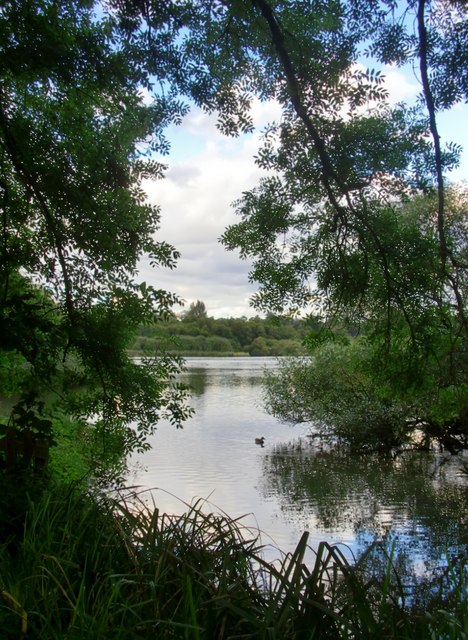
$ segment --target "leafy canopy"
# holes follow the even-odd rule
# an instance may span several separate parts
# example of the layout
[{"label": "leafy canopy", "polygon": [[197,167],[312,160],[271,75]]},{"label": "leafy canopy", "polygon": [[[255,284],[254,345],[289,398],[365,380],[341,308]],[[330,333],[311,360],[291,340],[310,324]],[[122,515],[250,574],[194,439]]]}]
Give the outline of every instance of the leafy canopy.
[{"label": "leafy canopy", "polygon": [[[306,12],[302,3],[257,1],[240,3],[235,11],[225,6],[223,41],[240,39],[249,30],[255,33],[237,59],[254,62],[249,78],[258,95],[276,100],[282,107],[282,118],[268,126],[256,162],[269,173],[256,188],[243,194],[236,204],[241,221],[227,229],[222,242],[253,262],[250,278],[261,286],[253,302],[257,308],[280,311],[306,309],[321,313],[327,323],[348,323],[364,332],[362,351],[350,345],[347,359],[368,370],[365,389],[382,409],[391,395],[399,404],[399,430],[404,433],[405,411],[409,421],[422,422],[446,444],[454,437],[460,446],[466,446],[467,314],[466,189],[448,186],[447,174],[459,161],[460,146],[440,141],[437,113],[467,99],[467,88],[463,62],[468,54],[467,8],[465,3],[422,0],[401,3],[354,0],[310,4]],[[376,67],[383,64],[410,65],[420,74],[421,94],[415,105],[389,104],[381,73],[360,63],[367,56]],[[403,442],[405,437],[393,437],[391,424],[383,434],[375,413],[363,404],[356,414],[361,421],[370,419],[381,442]],[[313,416],[314,396],[302,385],[295,396],[300,408],[307,402]],[[274,389],[280,405],[288,400],[282,378]],[[414,395],[411,413],[403,385]],[[327,422],[336,426],[340,419],[338,408]],[[348,410],[350,435],[358,423]],[[352,384],[347,391],[351,403],[354,393]]]},{"label": "leafy canopy", "polygon": [[[0,205],[2,217],[0,251],[0,343],[2,367],[2,393],[14,393],[17,402],[9,421],[15,422],[28,408],[29,423],[18,425],[43,432],[40,414],[57,415],[64,411],[84,420],[99,419],[91,431],[94,437],[117,432],[124,450],[143,447],[147,436],[165,410],[178,426],[186,416],[183,390],[173,383],[181,362],[163,355],[136,365],[125,353],[140,323],[153,323],[170,309],[176,298],[171,293],[136,282],[139,259],[148,255],[153,266],[174,267],[179,252],[157,237],[160,209],[148,203],[141,184],[144,178],[160,179],[164,166],[154,160],[154,152],[166,153],[169,148],[162,132],[169,123],[180,120],[187,107],[164,89],[169,70],[145,62],[137,39],[129,37],[128,25],[113,9],[78,0],[40,0],[36,2],[4,2],[0,14]],[[170,50],[179,28],[164,20],[151,37]],[[169,68],[176,75],[178,63],[175,55]]]}]

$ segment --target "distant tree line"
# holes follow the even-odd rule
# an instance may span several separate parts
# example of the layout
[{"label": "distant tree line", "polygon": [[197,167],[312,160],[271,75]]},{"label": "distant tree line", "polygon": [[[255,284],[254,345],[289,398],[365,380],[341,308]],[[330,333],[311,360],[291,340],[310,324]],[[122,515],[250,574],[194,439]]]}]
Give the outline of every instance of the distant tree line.
[{"label": "distant tree line", "polygon": [[148,353],[164,350],[174,353],[188,355],[234,355],[243,354],[253,356],[290,356],[305,354],[304,341],[309,332],[319,329],[320,321],[312,318],[307,320],[269,315],[265,319],[258,316],[250,318],[214,318],[208,316],[205,305],[202,301],[197,301],[179,318],[172,314],[165,322],[150,326],[141,326],[131,351],[133,355]]}]

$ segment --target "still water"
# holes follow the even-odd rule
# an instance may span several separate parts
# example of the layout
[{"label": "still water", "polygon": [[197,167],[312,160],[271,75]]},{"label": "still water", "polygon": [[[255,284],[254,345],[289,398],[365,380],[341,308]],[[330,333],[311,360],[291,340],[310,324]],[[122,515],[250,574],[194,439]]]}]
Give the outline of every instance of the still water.
[{"label": "still water", "polygon": [[[361,552],[374,540],[392,543],[413,572],[422,575],[431,570],[431,563],[466,552],[468,544],[468,476],[461,473],[459,458],[432,453],[415,452],[388,459],[370,455],[352,456],[343,451],[332,451],[308,436],[308,425],[287,425],[266,414],[262,405],[262,376],[264,367],[276,367],[276,358],[187,358],[188,371],[182,377],[193,389],[191,404],[196,413],[180,431],[163,421],[151,440],[152,450],[133,458],[130,482],[151,491],[152,499],[162,512],[181,513],[197,499],[206,499],[205,510],[224,512],[235,518],[244,516],[244,525],[258,527],[271,560],[278,556],[278,548],[285,552],[292,551],[304,530],[309,530],[312,550],[322,540],[343,544],[343,550],[350,557]],[[262,436],[266,439],[263,447],[256,444],[254,439]]]}]

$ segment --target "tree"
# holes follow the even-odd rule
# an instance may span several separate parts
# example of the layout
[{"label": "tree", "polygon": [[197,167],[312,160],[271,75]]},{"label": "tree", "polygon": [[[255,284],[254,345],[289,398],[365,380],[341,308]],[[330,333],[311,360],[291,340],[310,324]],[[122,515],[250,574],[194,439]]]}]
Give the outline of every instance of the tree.
[{"label": "tree", "polygon": [[188,311],[183,316],[184,321],[198,321],[207,318],[207,313],[205,303],[199,300],[195,301],[197,302],[192,302]]},{"label": "tree", "polygon": [[[176,423],[184,416],[177,386],[169,393],[179,364],[164,357],[138,368],[125,356],[136,327],[166,314],[176,297],[136,281],[138,258],[147,253],[154,264],[173,267],[178,256],[174,248],[153,238],[159,222],[159,209],[147,204],[141,184],[144,177],[160,178],[164,169],[151,154],[168,152],[163,130],[187,111],[179,96],[188,96],[207,111],[217,111],[220,131],[233,136],[253,129],[248,107],[254,95],[281,103],[283,118],[266,129],[257,162],[271,173],[254,190],[244,193],[236,206],[243,220],[226,231],[223,242],[255,260],[251,278],[262,285],[255,305],[275,311],[308,307],[332,321],[362,325],[375,346],[375,356],[385,362],[405,344],[404,368],[417,378],[435,358],[443,373],[438,389],[463,386],[466,350],[466,218],[454,216],[444,173],[457,163],[457,145],[440,146],[436,110],[454,105],[468,93],[461,60],[467,56],[466,6],[461,2],[419,0],[415,3],[366,0],[315,2],[304,12],[304,3],[261,0],[174,2],[115,0],[100,5],[83,0],[8,1],[1,10],[0,181],[2,216],[2,323],[8,330],[2,359],[12,364],[23,358],[19,408],[26,403],[29,417],[40,410],[40,397],[46,388],[58,389],[66,409],[84,417],[103,415],[102,430],[123,432],[126,448],[141,447],[163,408],[169,409]],[[423,98],[415,107],[389,106],[380,73],[355,64],[367,52],[377,63],[418,64]],[[463,192],[458,212],[466,210]]]},{"label": "tree", "polygon": [[[390,108],[385,101],[385,92],[379,72],[356,70],[356,62],[363,39],[372,38],[370,49],[379,61],[399,62],[410,57],[410,43],[416,59],[421,59],[427,46],[418,41],[418,34],[406,34],[409,6],[398,7],[406,15],[402,26],[383,1],[374,11],[366,2],[321,5],[322,14],[315,15],[314,29],[307,18],[302,21],[297,17],[299,6],[295,3],[268,3],[260,1],[254,3],[272,47],[263,57],[269,84],[269,95],[284,104],[284,115],[281,123],[272,126],[265,132],[265,144],[258,157],[258,164],[275,172],[251,192],[244,194],[237,208],[244,221],[228,229],[223,239],[228,248],[239,248],[244,256],[249,255],[255,260],[251,278],[260,282],[262,289],[255,301],[259,307],[283,309],[308,303],[313,293],[308,282],[310,275],[318,271],[319,295],[337,307],[343,294],[349,299],[349,276],[357,271],[354,302],[369,285],[363,260],[358,270],[356,255],[373,255],[379,261],[388,300],[405,312],[405,306],[399,295],[399,283],[388,269],[386,250],[379,232],[380,222],[373,221],[415,193],[428,191],[433,184],[439,191],[439,172],[456,164],[457,148],[453,146],[437,154],[429,139],[430,124],[422,109]],[[449,251],[438,206],[437,228],[441,256]],[[341,284],[329,291],[327,279],[336,269],[337,258],[342,264]],[[457,296],[454,278],[446,272],[442,277]],[[435,18],[436,6],[422,27]],[[431,40],[441,32],[436,22]],[[362,110],[367,101],[373,103],[372,110]],[[458,310],[462,322],[465,312],[461,303]],[[439,36],[435,48],[444,46]],[[458,81],[461,95],[466,88]],[[462,41],[458,48],[466,49],[466,42]],[[445,269],[442,258],[439,271]],[[371,18],[363,19],[366,10]]]},{"label": "tree", "polygon": [[[155,239],[160,216],[158,208],[147,203],[141,185],[143,178],[160,178],[164,167],[152,158],[152,153],[168,151],[163,132],[165,125],[180,118],[186,108],[168,91],[152,91],[153,82],[163,84],[167,77],[166,69],[143,64],[137,41],[127,38],[129,25],[103,6],[96,13],[94,3],[80,0],[39,0],[35,3],[10,1],[3,3],[0,15],[0,204],[2,216],[0,286],[0,345],[2,362],[16,371],[16,384],[1,388],[20,397],[9,419],[19,426],[40,430],[63,410],[85,421],[94,416],[93,435],[119,434],[123,452],[146,446],[146,437],[165,411],[178,426],[186,415],[183,390],[174,382],[181,363],[164,355],[137,365],[125,353],[139,324],[154,322],[168,312],[176,296],[136,281],[138,261],[145,254],[153,264],[173,268],[179,253],[167,243]],[[152,35],[154,44],[162,38],[169,47],[178,30],[166,21]],[[174,53],[171,70],[176,73],[177,61]]]},{"label": "tree", "polygon": [[[313,12],[301,12],[301,3],[257,1],[236,3],[236,10],[225,8],[223,40],[249,37],[248,52],[237,56],[240,61],[254,60],[249,78],[260,95],[277,100],[283,107],[282,120],[267,128],[257,162],[271,173],[256,188],[243,194],[236,207],[242,220],[228,229],[222,238],[228,249],[239,248],[242,256],[254,260],[250,277],[262,286],[253,303],[259,308],[277,310],[308,308],[322,314],[328,324],[338,321],[361,326],[372,346],[374,372],[381,372],[380,383],[398,395],[403,379],[420,399],[424,385],[430,386],[432,418],[423,412],[427,427],[432,421],[441,397],[452,397],[432,427],[446,442],[456,434],[461,447],[466,445],[467,386],[466,345],[468,329],[466,310],[466,232],[460,233],[460,221],[454,227],[453,192],[447,188],[446,173],[457,164],[460,148],[455,144],[441,145],[437,124],[437,111],[466,98],[468,86],[459,62],[468,56],[467,4],[421,1],[416,3],[368,2],[314,3]],[[420,70],[422,97],[414,107],[388,105],[381,74],[373,69],[363,70],[355,63],[365,53],[376,63],[412,64]],[[466,229],[466,192],[461,195],[462,225]],[[446,427],[452,430],[450,438],[444,435]]]},{"label": "tree", "polygon": [[[242,221],[228,228],[222,239],[228,249],[237,248],[254,262],[250,278],[261,286],[253,302],[259,309],[281,311],[306,309],[321,316],[325,326],[337,323],[365,333],[372,346],[374,368],[383,367],[384,383],[396,392],[404,379],[415,394],[420,380],[432,387],[434,402],[451,387],[463,390],[466,380],[466,341],[467,337],[465,237],[459,222],[455,230],[445,175],[458,161],[460,149],[456,144],[440,144],[436,112],[466,98],[468,88],[462,62],[468,55],[466,3],[437,1],[349,0],[310,3],[269,0],[244,0],[234,3],[220,1],[191,3],[182,48],[198,68],[202,83],[189,85],[196,102],[208,110],[218,110],[220,130],[232,136],[252,128],[247,109],[253,96],[275,100],[282,105],[282,118],[268,127],[256,162],[270,174],[254,189],[243,194],[236,205]],[[419,69],[422,92],[417,105],[389,105],[381,73],[357,63],[367,56],[377,66],[383,63],[407,64]],[[463,410],[445,416],[456,430],[463,422]],[[143,17],[150,26],[158,10],[156,2]],[[321,342],[328,332],[309,343]]]}]

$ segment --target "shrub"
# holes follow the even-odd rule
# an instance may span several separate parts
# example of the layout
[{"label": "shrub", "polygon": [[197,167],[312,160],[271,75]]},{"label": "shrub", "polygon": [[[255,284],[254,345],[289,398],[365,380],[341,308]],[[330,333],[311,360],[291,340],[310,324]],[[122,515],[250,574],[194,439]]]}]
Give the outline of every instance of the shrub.
[{"label": "shrub", "polygon": [[318,347],[312,357],[287,360],[279,363],[279,372],[266,372],[266,405],[269,412],[289,422],[311,422],[322,432],[347,442],[355,449],[387,449],[401,445],[407,441],[413,428],[410,418],[415,416],[418,408],[414,400],[392,394],[385,384],[375,373],[372,363],[374,355],[368,340],[357,339],[348,344],[328,342]]}]

